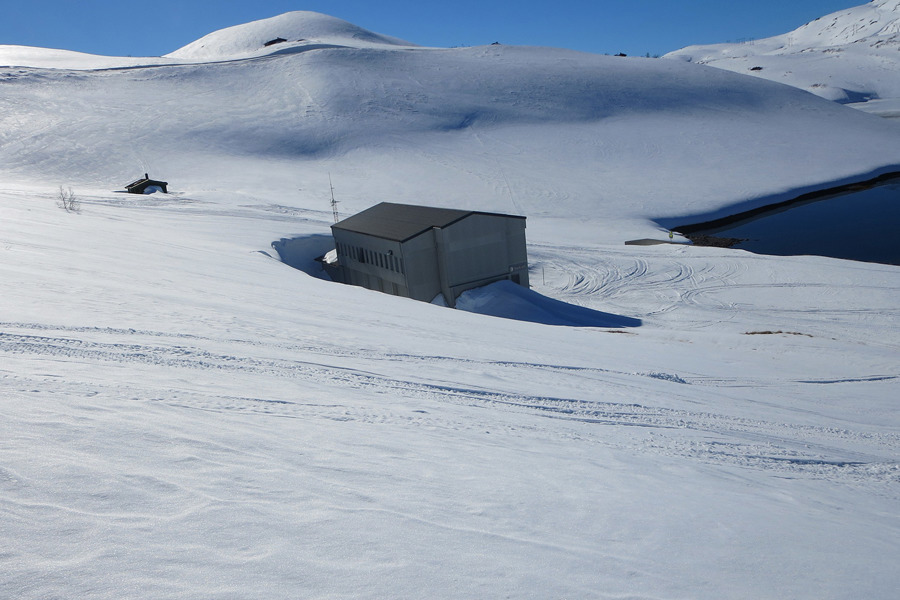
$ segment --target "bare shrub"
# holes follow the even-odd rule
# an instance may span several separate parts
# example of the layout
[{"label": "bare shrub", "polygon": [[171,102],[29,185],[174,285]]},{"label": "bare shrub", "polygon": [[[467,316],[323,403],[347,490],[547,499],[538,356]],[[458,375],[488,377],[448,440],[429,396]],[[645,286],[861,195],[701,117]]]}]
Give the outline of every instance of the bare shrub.
[{"label": "bare shrub", "polygon": [[76,213],[80,211],[80,202],[70,186],[68,189],[60,185],[57,197],[57,205],[68,212],[74,212]]}]

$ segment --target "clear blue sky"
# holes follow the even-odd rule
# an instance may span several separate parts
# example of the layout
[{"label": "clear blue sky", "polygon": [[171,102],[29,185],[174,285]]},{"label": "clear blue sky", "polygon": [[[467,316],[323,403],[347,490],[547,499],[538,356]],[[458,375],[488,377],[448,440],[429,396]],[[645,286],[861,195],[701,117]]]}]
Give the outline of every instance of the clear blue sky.
[{"label": "clear blue sky", "polygon": [[688,45],[766,37],[787,32],[819,16],[865,3],[861,0],[573,0],[460,0],[436,2],[425,0],[5,0],[0,17],[0,43],[65,49],[104,55],[160,56],[216,30],[294,10],[311,10],[339,17],[365,28],[421,44],[441,47],[487,44],[497,41],[505,44],[554,46],[597,53],[662,54]]}]

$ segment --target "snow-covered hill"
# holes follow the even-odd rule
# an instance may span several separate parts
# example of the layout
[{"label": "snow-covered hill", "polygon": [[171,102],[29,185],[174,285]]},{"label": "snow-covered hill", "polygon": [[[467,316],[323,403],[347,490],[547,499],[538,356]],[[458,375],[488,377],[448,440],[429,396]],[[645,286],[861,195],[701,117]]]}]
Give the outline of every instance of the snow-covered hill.
[{"label": "snow-covered hill", "polygon": [[312,45],[324,44],[351,47],[377,47],[382,45],[408,47],[417,46],[409,42],[369,31],[340,19],[309,11],[295,11],[271,18],[240,25],[214,32],[166,56],[173,59],[210,61],[246,58],[271,53],[305,49]]},{"label": "snow-covered hill", "polygon": [[824,16],[789,33],[766,39],[743,43],[693,46],[668,54],[665,58],[675,58],[763,78],[801,88],[827,99],[845,103],[859,103],[871,100],[881,100],[881,106],[900,100],[900,0],[874,0],[866,4]]},{"label": "snow-covered hill", "polygon": [[[35,49],[0,47],[0,109],[0,598],[188,598],[891,598],[900,583],[893,559],[900,549],[900,440],[896,400],[900,386],[900,268],[813,257],[773,257],[679,244],[624,246],[631,237],[669,238],[656,220],[700,214],[723,214],[837,181],[856,180],[900,166],[900,127],[780,84],[677,61],[602,57],[561,50],[496,46],[459,49],[417,48],[312,12],[290,14],[212,34],[164,58],[122,59]],[[453,310],[328,282],[282,264],[270,244],[284,238],[307,261],[329,248],[329,173],[344,215],[386,199],[526,214],[533,294],[496,287],[477,291]],[[168,181],[172,193],[135,196],[116,191],[143,172]],[[58,186],[73,186],[81,212],[57,208]]]},{"label": "snow-covered hill", "polygon": [[[528,214],[540,232],[538,217],[570,218],[573,239],[618,241],[664,235],[653,219],[720,215],[786,198],[816,186],[867,177],[900,166],[896,132],[881,121],[769,82],[675,61],[606,57],[553,49],[497,46],[454,49],[417,49],[370,41],[380,37],[311,13],[293,13],[214,34],[170,56],[188,56],[187,63],[84,71],[19,67],[0,69],[0,151],[5,177],[77,186],[97,194],[120,187],[135,175],[149,171],[172,182],[172,188],[192,196],[209,189],[239,190],[250,196],[264,190],[318,209],[327,173],[332,170],[345,212],[352,213],[383,200],[420,202]],[[264,39],[281,36],[297,40],[261,49]],[[192,62],[201,52],[216,59],[212,64]],[[250,58],[220,62],[245,52]]]},{"label": "snow-covered hill", "polygon": [[385,45],[412,48],[415,44],[369,31],[337,18],[309,11],[296,11],[270,18],[235,26],[214,32],[162,57],[114,57],[93,55],[65,50],[8,45],[0,45],[0,65],[60,69],[87,70],[143,66],[228,61],[328,47],[377,47]]}]

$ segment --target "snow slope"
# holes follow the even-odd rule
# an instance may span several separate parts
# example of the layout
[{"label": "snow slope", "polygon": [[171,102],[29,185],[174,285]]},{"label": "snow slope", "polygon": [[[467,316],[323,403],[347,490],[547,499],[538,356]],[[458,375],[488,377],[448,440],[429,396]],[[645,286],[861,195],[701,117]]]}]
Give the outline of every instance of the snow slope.
[{"label": "snow slope", "polygon": [[[0,44],[0,65],[9,67],[24,66],[54,69],[93,70],[114,68],[199,63],[235,60],[328,47],[377,47],[384,45],[413,47],[417,45],[399,39],[374,33],[337,18],[308,11],[295,11],[271,18],[240,25],[217,31],[162,57],[114,57],[93,55],[71,51]],[[284,41],[267,46],[271,42],[279,39]]]},{"label": "snow slope", "polygon": [[172,62],[158,58],[134,57],[116,57],[100,56],[65,50],[41,48],[11,45],[0,45],[0,65],[6,68],[10,68],[19,66],[36,67],[44,69],[100,69],[153,64],[166,64]]},{"label": "snow slope", "polygon": [[[179,60],[196,60],[207,61],[239,59],[285,51],[287,49],[301,50],[313,45],[333,45],[343,47],[378,47],[382,45],[412,47],[417,45],[399,39],[374,33],[337,18],[309,11],[294,11],[274,17],[232,27],[214,32],[165,56]],[[272,46],[265,45],[277,39],[285,40]]]},{"label": "snow slope", "polygon": [[[93,69],[0,68],[0,597],[183,598],[891,598],[900,584],[893,558],[900,549],[900,438],[896,398],[900,389],[899,268],[813,257],[772,257],[686,245],[624,246],[623,239],[664,235],[653,220],[703,212],[723,212],[832,180],[859,178],[900,164],[893,124],[776,84],[679,62],[613,58],[536,48],[416,49],[347,36],[287,52],[252,50],[262,38],[302,37],[306,21],[335,22],[295,12],[272,26],[230,30],[209,62],[168,56],[166,66]],[[281,263],[270,243],[282,239],[301,256],[328,248],[329,172],[344,215],[385,199],[526,213],[533,294],[497,286],[471,293],[458,311],[328,282]],[[114,191],[144,171],[168,181],[172,195],[133,196]],[[72,185],[82,204],[78,214],[56,208],[60,185]]]},{"label": "snow slope", "polygon": [[[270,55],[226,62],[80,71],[16,68],[0,69],[0,154],[6,178],[22,181],[40,180],[95,190],[119,189],[136,175],[149,171],[191,196],[213,186],[251,194],[256,190],[297,198],[303,205],[320,207],[329,170],[347,214],[383,200],[418,202],[527,214],[538,229],[537,217],[569,218],[572,240],[617,242],[666,235],[654,221],[670,217],[665,226],[698,217],[712,217],[784,199],[815,187],[868,177],[900,166],[897,132],[883,122],[783,86],[675,61],[605,57],[554,49],[496,46],[454,49],[417,49],[385,44],[375,47],[366,39],[355,47],[295,46],[289,53],[270,46]],[[309,13],[292,13],[274,20],[266,36],[259,23],[248,24],[247,43],[239,44],[241,27],[203,38],[216,60],[259,45],[262,38],[303,33]],[[220,40],[224,49],[218,52],[209,40]]]},{"label": "snow slope", "polygon": [[795,86],[827,99],[843,103],[859,103],[871,100],[900,100],[900,0],[874,0],[866,4],[827,15],[786,34],[745,43],[692,46],[670,53],[666,57],[712,66]]}]

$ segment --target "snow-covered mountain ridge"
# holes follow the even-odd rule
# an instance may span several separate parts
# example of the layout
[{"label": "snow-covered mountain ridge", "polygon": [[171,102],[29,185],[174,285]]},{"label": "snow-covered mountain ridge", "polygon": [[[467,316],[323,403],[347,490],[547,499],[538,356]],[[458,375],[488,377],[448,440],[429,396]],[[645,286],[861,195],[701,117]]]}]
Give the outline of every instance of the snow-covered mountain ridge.
[{"label": "snow-covered mountain ridge", "polygon": [[897,36],[900,32],[900,2],[896,0],[874,0],[869,3],[821,17],[784,36],[774,38],[783,41],[786,36],[788,44],[785,50],[789,51],[793,48],[802,48],[801,52],[807,52],[813,49],[833,48],[850,44],[862,44],[872,48],[896,44]]},{"label": "snow-covered mountain ridge", "polygon": [[896,0],[874,0],[866,4],[821,17],[789,33],[747,43],[692,46],[670,53],[666,57],[704,64],[792,85],[828,99],[846,103],[874,100],[900,99],[900,2]]}]

